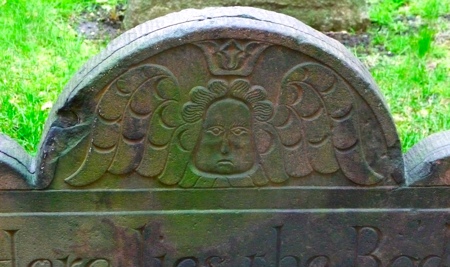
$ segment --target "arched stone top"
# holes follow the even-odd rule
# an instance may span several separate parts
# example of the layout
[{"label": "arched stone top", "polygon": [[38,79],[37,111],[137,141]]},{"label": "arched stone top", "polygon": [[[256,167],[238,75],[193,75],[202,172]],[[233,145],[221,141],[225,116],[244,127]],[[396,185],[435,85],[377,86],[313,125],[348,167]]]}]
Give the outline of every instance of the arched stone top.
[{"label": "arched stone top", "polygon": [[405,155],[406,184],[409,186],[450,186],[450,130],[445,131],[433,134],[422,140],[411,148]]},{"label": "arched stone top", "polygon": [[68,188],[91,187],[100,188],[133,187],[196,187],[317,186],[356,186],[395,185],[404,182],[403,163],[398,136],[391,117],[379,90],[369,73],[360,62],[339,43],[288,16],[253,8],[231,7],[181,11],[147,22],[125,33],[111,43],[104,51],[84,65],[66,87],[55,105],[47,122],[40,149],[35,161],[35,174],[29,183],[31,188]]}]

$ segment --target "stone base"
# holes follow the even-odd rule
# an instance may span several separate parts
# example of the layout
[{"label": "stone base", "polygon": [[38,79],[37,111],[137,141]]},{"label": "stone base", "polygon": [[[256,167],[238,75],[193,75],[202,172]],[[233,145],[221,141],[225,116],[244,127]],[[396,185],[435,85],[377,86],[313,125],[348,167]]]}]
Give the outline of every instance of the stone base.
[{"label": "stone base", "polygon": [[[57,267],[69,266],[104,267],[120,266],[133,267],[188,267],[201,266],[232,267],[269,266],[290,267],[389,266],[393,267],[424,266],[449,266],[450,240],[448,201],[448,189],[412,188],[397,190],[390,188],[361,190],[329,188],[320,190],[314,189],[273,189],[267,190],[234,189],[230,190],[150,190],[56,191],[0,192],[0,266]],[[248,198],[235,198],[245,193]]]}]

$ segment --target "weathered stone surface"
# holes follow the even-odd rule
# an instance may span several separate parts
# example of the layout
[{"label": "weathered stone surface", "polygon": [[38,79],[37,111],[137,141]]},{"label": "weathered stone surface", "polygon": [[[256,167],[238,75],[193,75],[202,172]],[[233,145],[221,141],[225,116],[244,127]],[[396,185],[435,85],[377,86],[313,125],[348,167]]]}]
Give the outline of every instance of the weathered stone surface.
[{"label": "weathered stone surface", "polygon": [[169,13],[189,8],[198,8],[228,6],[249,6],[274,11],[295,17],[310,26],[318,30],[323,31],[360,30],[365,29],[369,22],[367,11],[366,0],[342,0],[338,1],[332,0],[318,0],[314,1],[302,0],[280,0],[213,0],[203,1],[181,0],[167,0],[169,1],[153,0],[149,1],[143,0],[129,0],[128,3],[124,21],[125,28],[128,29],[152,19],[165,15]]},{"label": "weathered stone surface", "polygon": [[[32,159],[11,139],[0,136],[0,266],[53,267],[106,266],[173,267],[334,266],[450,266],[449,187],[411,186],[405,184],[404,164],[395,127],[377,86],[361,63],[337,42],[287,16],[251,8],[221,8],[197,11],[188,10],[151,21],[124,34],[99,55],[87,63],[70,82],[55,105],[48,120],[39,153]],[[415,174],[407,167],[409,176]]]},{"label": "weathered stone surface", "polygon": [[[65,198],[52,201],[63,200],[57,209],[47,209],[42,214],[36,213],[32,216],[1,217],[0,248],[2,266],[138,266],[153,267],[218,266],[222,267],[279,266],[287,267],[298,266],[314,267],[319,266],[398,266],[448,266],[450,232],[448,228],[449,213],[437,210],[410,211],[400,204],[398,211],[386,211],[383,207],[392,204],[381,198],[376,199],[385,205],[365,205],[366,209],[327,209],[328,205],[318,205],[312,210],[298,203],[296,210],[291,210],[292,204],[285,206],[279,204],[267,206],[262,210],[253,210],[255,202],[236,210],[237,205],[242,203],[242,198],[229,210],[227,206],[219,210],[204,210],[192,204],[192,196],[199,192],[190,192],[188,199],[180,191],[170,195],[169,203],[179,202],[178,210],[162,209],[151,202],[149,198],[158,198],[157,192],[141,192],[140,199],[133,194],[129,201],[138,201],[123,209],[119,208],[125,201],[116,202],[119,192],[97,193],[97,197],[108,199],[115,208],[113,213],[106,203],[84,207],[77,205],[68,206],[68,201],[84,202],[92,197],[92,193],[77,191],[66,194]],[[428,199],[439,197],[449,199],[443,195],[423,188],[419,194]],[[400,198],[401,194],[394,193],[387,195],[385,190],[370,195]],[[420,204],[419,197],[412,199],[413,195],[410,189],[406,198]],[[31,192],[28,196],[40,201],[37,192]],[[347,196],[353,190],[335,193]],[[314,196],[329,194],[329,191],[320,191]],[[275,206],[283,209],[279,210],[266,209]],[[214,198],[225,195],[220,191]],[[270,197],[277,197],[263,189]],[[23,212],[16,207],[13,212]],[[345,198],[351,203],[355,199]]]},{"label": "weathered stone surface", "polygon": [[406,169],[408,175],[407,180],[408,185],[433,186],[446,186],[450,185],[450,131],[446,131],[440,133],[434,134],[423,140],[406,153],[405,157]]},{"label": "weathered stone surface", "polygon": [[27,154],[19,144],[7,136],[0,134],[0,189],[30,189],[34,187],[34,174],[32,170],[33,168],[33,160],[31,156]]}]

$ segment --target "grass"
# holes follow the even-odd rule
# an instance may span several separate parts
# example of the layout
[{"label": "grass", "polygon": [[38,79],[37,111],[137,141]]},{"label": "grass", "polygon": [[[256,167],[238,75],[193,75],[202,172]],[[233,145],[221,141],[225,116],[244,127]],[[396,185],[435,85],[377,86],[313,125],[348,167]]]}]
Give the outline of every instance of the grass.
[{"label": "grass", "polygon": [[81,65],[93,55],[99,52],[105,44],[82,40],[68,23],[73,13],[78,13],[89,5],[88,1],[82,2],[74,0],[53,1],[33,0],[0,0],[0,28],[0,81],[0,131],[19,141],[27,151],[34,153],[37,148],[46,118],[51,107],[64,86]]},{"label": "grass", "polygon": [[[14,138],[31,153],[36,152],[44,124],[51,106],[65,85],[81,65],[105,46],[106,41],[91,41],[81,38],[70,23],[77,14],[96,5],[114,5],[118,0],[62,0],[58,1],[44,0],[0,0],[0,52],[0,126],[0,131]],[[450,13],[450,2],[438,0],[368,0],[370,5],[370,17],[373,23],[369,32],[372,37],[372,43],[367,54],[367,48],[355,47],[354,51],[369,68],[387,100],[398,128],[405,151],[429,134],[450,128],[450,40],[445,38],[445,34],[450,35],[450,23],[443,16]]]},{"label": "grass", "polygon": [[450,14],[450,1],[432,0],[385,0],[371,2],[370,16],[373,23],[372,27],[369,31],[373,36],[373,47],[383,46],[388,53],[374,53],[367,56],[361,56],[360,59],[368,65],[371,72],[386,98],[392,113],[402,141],[403,150],[405,151],[425,137],[433,133],[450,129],[450,21],[443,16]]}]

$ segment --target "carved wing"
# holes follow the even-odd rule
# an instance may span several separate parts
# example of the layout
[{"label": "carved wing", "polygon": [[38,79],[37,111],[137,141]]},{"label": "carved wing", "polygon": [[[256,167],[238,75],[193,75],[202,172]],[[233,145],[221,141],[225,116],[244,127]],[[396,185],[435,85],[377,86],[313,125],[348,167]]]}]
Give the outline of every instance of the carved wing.
[{"label": "carved wing", "polygon": [[[347,178],[357,184],[366,185],[376,184],[384,178],[383,170],[373,169],[380,165],[373,163],[375,159],[368,160],[364,146],[364,142],[360,127],[361,119],[358,105],[364,105],[363,101],[357,101],[357,96],[344,80],[327,67],[313,63],[305,63],[297,66],[288,72],[283,79],[282,88],[276,113],[271,122],[276,131],[270,135],[276,135],[281,145],[281,151],[272,152],[275,156],[266,155],[266,160],[271,160],[270,157],[280,157],[284,159],[284,170],[287,175],[293,177],[302,177],[314,172],[328,174],[336,172],[340,169]],[[279,172],[276,177],[284,177]]]},{"label": "carved wing", "polygon": [[75,186],[83,186],[98,180],[107,172],[117,175],[129,174],[134,171],[146,177],[156,177],[162,173],[169,151],[169,144],[173,134],[182,123],[180,112],[180,98],[177,80],[171,72],[163,66],[146,64],[130,70],[122,75],[110,85],[100,98],[92,120],[89,138],[89,147],[78,169],[64,180],[69,184]]}]

